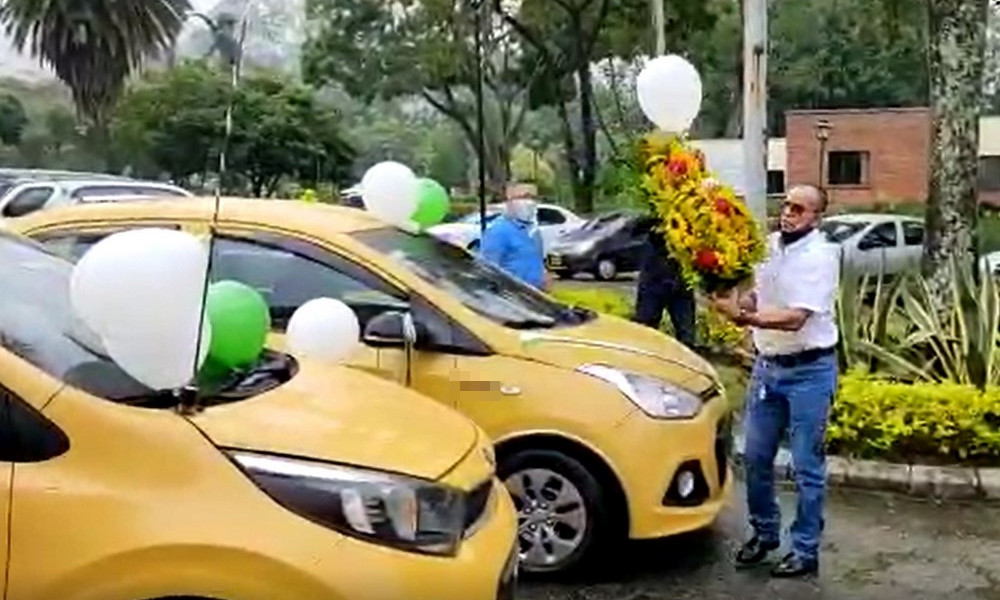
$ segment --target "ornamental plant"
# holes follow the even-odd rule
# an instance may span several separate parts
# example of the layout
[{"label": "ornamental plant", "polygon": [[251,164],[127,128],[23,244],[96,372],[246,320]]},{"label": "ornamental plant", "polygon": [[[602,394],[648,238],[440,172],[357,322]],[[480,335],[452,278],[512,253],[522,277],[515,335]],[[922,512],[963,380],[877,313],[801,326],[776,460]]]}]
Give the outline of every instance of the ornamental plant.
[{"label": "ornamental plant", "polygon": [[683,277],[691,287],[710,293],[734,288],[752,276],[755,266],[764,258],[766,249],[762,229],[741,199],[736,196],[732,188],[717,181],[707,167],[704,154],[691,146],[681,137],[656,132],[645,136],[640,142],[638,156],[642,169],[642,189],[652,209],[660,221],[656,229],[661,234],[667,250],[680,266]]}]

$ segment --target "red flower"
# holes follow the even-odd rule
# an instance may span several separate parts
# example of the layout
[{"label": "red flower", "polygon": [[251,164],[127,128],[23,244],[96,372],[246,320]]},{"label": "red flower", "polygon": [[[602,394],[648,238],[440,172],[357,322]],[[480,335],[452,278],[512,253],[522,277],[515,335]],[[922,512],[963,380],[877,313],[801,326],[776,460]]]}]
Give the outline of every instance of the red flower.
[{"label": "red flower", "polygon": [[719,266],[719,256],[715,251],[708,249],[700,249],[695,256],[695,264],[702,270],[707,271],[711,271]]},{"label": "red flower", "polygon": [[686,160],[680,156],[676,158],[672,158],[668,163],[668,169],[673,176],[682,177],[686,175],[688,171],[688,164]]},{"label": "red flower", "polygon": [[725,216],[731,216],[733,207],[726,198],[718,197],[715,200],[715,211]]}]

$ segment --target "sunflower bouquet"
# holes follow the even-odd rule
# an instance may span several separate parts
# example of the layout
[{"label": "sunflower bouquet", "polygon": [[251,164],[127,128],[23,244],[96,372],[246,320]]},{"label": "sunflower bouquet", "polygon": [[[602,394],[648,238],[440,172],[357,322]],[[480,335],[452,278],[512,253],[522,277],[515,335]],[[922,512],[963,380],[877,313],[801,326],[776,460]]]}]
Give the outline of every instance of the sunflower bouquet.
[{"label": "sunflower bouquet", "polygon": [[703,153],[685,142],[682,138],[657,132],[643,138],[637,151],[642,169],[642,189],[655,214],[660,218],[657,230],[662,234],[667,250],[680,266],[684,279],[692,288],[711,293],[732,289],[751,277],[755,266],[765,257],[765,246],[761,228],[742,200],[736,196],[731,187],[719,183],[708,170]]}]

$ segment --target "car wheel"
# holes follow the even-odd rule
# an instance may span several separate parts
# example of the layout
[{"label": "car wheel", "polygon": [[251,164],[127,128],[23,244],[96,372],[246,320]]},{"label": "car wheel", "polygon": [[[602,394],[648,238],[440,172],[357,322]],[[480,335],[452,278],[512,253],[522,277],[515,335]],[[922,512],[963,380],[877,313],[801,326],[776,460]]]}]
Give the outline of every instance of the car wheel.
[{"label": "car wheel", "polygon": [[575,572],[594,560],[598,551],[609,546],[613,529],[609,507],[598,481],[580,462],[560,452],[547,450],[523,450],[512,455],[500,464],[498,471],[512,498],[518,513],[518,538],[521,568],[527,573],[546,574]]},{"label": "car wheel", "polygon": [[613,260],[608,258],[600,259],[595,269],[595,276],[598,280],[605,281],[609,281],[615,279],[618,273],[617,266]]}]

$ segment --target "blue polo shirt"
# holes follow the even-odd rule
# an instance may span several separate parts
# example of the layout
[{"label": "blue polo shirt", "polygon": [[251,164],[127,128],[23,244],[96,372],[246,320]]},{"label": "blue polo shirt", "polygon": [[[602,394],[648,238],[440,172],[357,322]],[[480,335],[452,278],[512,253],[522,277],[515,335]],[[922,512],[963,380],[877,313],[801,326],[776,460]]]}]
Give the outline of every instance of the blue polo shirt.
[{"label": "blue polo shirt", "polygon": [[481,245],[481,256],[516,277],[535,287],[542,288],[545,281],[544,254],[543,245],[537,226],[513,219],[504,214],[493,221],[485,231]]}]

